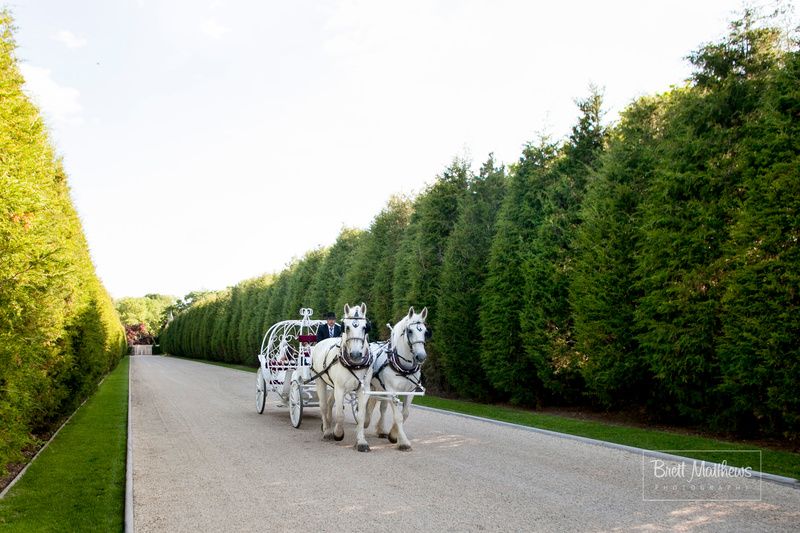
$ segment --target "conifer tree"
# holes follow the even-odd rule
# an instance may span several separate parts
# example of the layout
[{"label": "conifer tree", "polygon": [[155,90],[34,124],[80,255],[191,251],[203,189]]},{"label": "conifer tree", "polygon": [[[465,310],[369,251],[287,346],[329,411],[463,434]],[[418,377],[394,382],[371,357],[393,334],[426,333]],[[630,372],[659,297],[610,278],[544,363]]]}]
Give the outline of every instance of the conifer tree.
[{"label": "conifer tree", "polygon": [[[417,251],[416,247],[418,228],[418,224],[411,223],[414,219],[414,209],[412,204],[410,220],[398,245],[392,280],[392,317],[401,317],[408,312],[410,305],[418,305],[412,299],[410,274],[412,265],[416,258]],[[395,319],[389,322],[394,324]]]},{"label": "conifer tree", "polygon": [[441,290],[437,304],[437,314],[434,318],[436,335],[435,346],[441,357],[442,366],[448,385],[461,396],[483,400],[492,398],[493,394],[491,384],[482,368],[480,358],[481,336],[477,326],[480,306],[480,291],[485,279],[488,266],[490,248],[495,228],[495,221],[505,193],[506,179],[504,167],[496,165],[491,154],[477,176],[470,182],[467,194],[462,196],[458,219],[449,238],[445,252],[441,277]]},{"label": "conifer tree", "polygon": [[800,337],[800,119],[800,52],[796,49],[785,52],[779,47],[780,35],[776,30],[761,29],[756,37],[761,43],[749,51],[776,57],[759,92],[758,109],[746,123],[743,138],[736,153],[738,166],[743,169],[741,186],[742,202],[733,219],[724,274],[720,281],[723,288],[721,315],[721,333],[717,341],[721,375],[718,391],[724,398],[718,424],[750,435],[759,430],[793,439],[800,437],[800,345],[797,341]]},{"label": "conifer tree", "polygon": [[577,401],[582,388],[580,370],[583,360],[575,348],[572,310],[568,298],[568,291],[575,258],[574,245],[575,234],[580,224],[579,212],[589,177],[595,170],[605,145],[606,130],[602,124],[602,96],[596,88],[592,88],[590,96],[577,102],[580,113],[579,119],[566,143],[560,148],[558,159],[549,172],[541,174],[539,207],[542,213],[535,215],[539,220],[531,241],[527,242],[521,257],[524,288],[524,298],[521,317],[521,328],[524,348],[529,359],[536,365],[539,378],[550,393],[562,400]]},{"label": "conifer tree", "polygon": [[523,305],[521,257],[542,219],[545,177],[551,172],[557,156],[557,145],[543,138],[540,144],[527,144],[520,159],[511,169],[507,192],[497,219],[496,230],[491,245],[487,276],[482,292],[479,324],[482,338],[481,359],[483,367],[494,388],[515,403],[534,404],[541,400],[543,391],[537,368],[524,352],[521,334],[521,314]]},{"label": "conifer tree", "polygon": [[228,316],[224,331],[224,353],[227,355],[226,360],[232,362],[239,362],[242,354],[239,349],[238,340],[239,329],[238,325],[243,322],[244,312],[244,303],[246,282],[242,282],[230,288],[230,301],[228,304]]},{"label": "conifer tree", "polygon": [[[436,305],[439,295],[439,285],[446,244],[457,218],[460,203],[467,190],[471,175],[468,162],[456,158],[435,181],[431,186],[416,199],[410,223],[414,231],[406,236],[414,239],[408,242],[410,254],[405,258],[407,270],[408,292],[405,299],[419,310],[427,306],[429,316],[435,321],[437,310]],[[445,381],[441,369],[438,350],[432,343],[429,347],[425,368],[426,385],[434,391],[442,391],[445,387]]]},{"label": "conifer tree", "polygon": [[270,275],[270,280],[263,289],[259,291],[256,305],[257,313],[253,321],[253,328],[258,332],[258,347],[260,349],[264,334],[272,324],[268,319],[267,313],[272,296],[274,294],[276,285],[274,285],[279,275]]},{"label": "conifer tree", "polygon": [[214,303],[217,297],[215,293],[207,296],[199,305],[198,309],[199,319],[198,334],[195,339],[193,350],[191,356],[202,359],[209,359],[212,354],[211,349],[211,341],[213,334],[213,325]]},{"label": "conifer tree", "polygon": [[345,302],[353,306],[366,301],[368,310],[368,316],[372,317],[371,303],[372,269],[372,260],[371,253],[374,248],[374,237],[369,231],[365,231],[357,242],[349,261],[349,265],[345,272],[339,296],[339,301],[343,307]]},{"label": "conifer tree", "polygon": [[243,363],[248,364],[256,362],[256,355],[260,349],[262,338],[265,333],[262,329],[260,320],[261,314],[261,308],[265,306],[262,298],[267,291],[273,276],[267,275],[247,281],[244,287],[243,316],[238,328],[238,338],[239,352],[244,355]]},{"label": "conifer tree", "polygon": [[690,57],[696,69],[691,87],[673,92],[665,112],[658,169],[642,205],[644,233],[639,258],[642,296],[637,312],[639,340],[648,358],[656,383],[653,405],[667,415],[697,422],[704,420],[704,413],[720,410],[720,400],[713,385],[721,372],[716,347],[720,329],[721,278],[726,264],[725,250],[729,241],[730,222],[739,208],[742,182],[742,169],[735,157],[748,117],[755,111],[768,73],[775,60],[775,52],[762,30],[755,29],[751,14],[746,14],[743,20],[732,23],[730,34],[720,42],[703,46]]},{"label": "conifer tree", "polygon": [[604,407],[632,405],[645,401],[649,378],[649,370],[637,342],[637,331],[634,325],[634,314],[640,294],[636,289],[638,282],[635,258],[640,236],[639,206],[656,164],[657,127],[660,102],[658,98],[642,98],[627,108],[610,141],[609,147],[596,178],[590,182],[580,213],[581,223],[576,233],[574,274],[570,281],[570,298],[575,325],[576,349],[585,361],[581,370],[591,399]]},{"label": "conifer tree", "polygon": [[393,304],[392,297],[394,273],[398,254],[398,247],[402,240],[411,215],[411,203],[408,199],[398,196],[394,196],[389,199],[386,206],[374,219],[369,230],[371,237],[369,246],[366,253],[371,263],[370,277],[371,285],[369,294],[368,311],[374,319],[375,327],[370,335],[371,339],[388,339],[388,330],[384,325],[388,323],[394,324],[402,316],[394,316],[392,308]]},{"label": "conifer tree", "polygon": [[227,361],[229,356],[225,349],[226,329],[230,322],[231,289],[229,288],[220,293],[213,305],[213,310],[211,318],[212,337],[206,358],[215,359]]},{"label": "conifer tree", "polygon": [[328,251],[310,287],[312,307],[314,311],[314,318],[321,318],[322,314],[329,311],[337,313],[337,318],[341,313],[341,309],[346,302],[342,301],[345,297],[343,291],[345,276],[354,258],[355,252],[360,241],[363,237],[363,231],[352,229],[343,229],[334,244]]},{"label": "conifer tree", "polygon": [[36,435],[49,430],[93,390],[101,376],[113,368],[126,348],[124,331],[109,296],[96,275],[80,222],[71,200],[65,171],[50,142],[44,120],[22,90],[24,81],[17,65],[12,19],[5,10],[0,10],[0,422],[0,475],[4,474],[9,461],[22,461],[21,449],[35,442]]},{"label": "conifer tree", "polygon": [[323,252],[319,250],[315,250],[306,254],[297,264],[293,270],[288,285],[286,298],[283,304],[282,320],[300,319],[299,311],[301,307],[309,307],[311,303],[311,299],[310,288],[315,278],[324,256]]},{"label": "conifer tree", "polygon": [[291,279],[296,263],[293,263],[280,273],[271,287],[269,298],[262,323],[265,331],[274,324],[282,320],[286,320],[284,308],[286,303]]}]

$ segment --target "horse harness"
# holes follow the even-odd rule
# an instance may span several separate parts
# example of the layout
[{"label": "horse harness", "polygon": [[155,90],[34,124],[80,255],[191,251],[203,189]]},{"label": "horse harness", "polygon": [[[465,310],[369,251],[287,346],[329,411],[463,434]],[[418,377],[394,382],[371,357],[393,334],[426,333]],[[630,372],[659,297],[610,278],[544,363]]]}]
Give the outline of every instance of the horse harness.
[{"label": "horse harness", "polygon": [[[330,369],[338,363],[348,370],[359,383],[355,390],[356,392],[363,384],[361,379],[355,374],[354,370],[361,370],[372,365],[373,361],[373,356],[369,348],[369,344],[365,342],[364,344],[368,354],[366,360],[362,363],[357,364],[350,358],[340,341],[331,346],[326,353],[323,359],[323,370],[315,374],[303,383],[307,384],[318,378],[322,378],[331,388],[335,385],[325,377],[329,375]],[[334,354],[329,364],[328,357],[336,348],[339,352]]]},{"label": "horse harness", "polygon": [[[386,390],[385,384],[381,378],[381,373],[388,365],[396,372],[397,377],[403,377],[414,385],[416,391],[422,390],[422,386],[419,380],[414,379],[410,376],[419,372],[422,364],[417,361],[407,359],[399,354],[395,346],[391,346],[391,341],[387,341],[381,349],[387,354],[387,358],[379,368],[373,373],[373,377],[377,378],[382,388]],[[410,326],[414,324],[421,324],[420,321],[407,325],[405,334],[409,347],[413,348],[413,344],[425,343],[425,341],[412,342],[409,334]],[[400,364],[399,359],[413,365],[410,369],[405,368]],[[389,348],[385,348],[388,344]]]}]

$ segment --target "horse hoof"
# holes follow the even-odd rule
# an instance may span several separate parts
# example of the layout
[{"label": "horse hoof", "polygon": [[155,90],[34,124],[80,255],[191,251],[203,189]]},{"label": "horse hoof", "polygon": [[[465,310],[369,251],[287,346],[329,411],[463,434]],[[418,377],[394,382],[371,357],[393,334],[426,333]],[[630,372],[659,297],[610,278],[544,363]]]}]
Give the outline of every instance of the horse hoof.
[{"label": "horse hoof", "polygon": [[323,440],[328,441],[332,440],[334,439],[334,435],[332,433],[328,433],[323,435]]},{"label": "horse hoof", "polygon": [[370,448],[368,444],[357,444],[357,451],[362,452],[369,452],[370,450]]},{"label": "horse hoof", "polygon": [[388,436],[388,440],[393,444],[397,443],[398,439],[390,434]]},{"label": "horse hoof", "polygon": [[400,451],[411,451],[412,449],[412,447],[410,445],[406,444],[401,444],[396,448]]},{"label": "horse hoof", "polygon": [[342,441],[344,438],[344,433],[342,433],[342,434],[338,436],[334,434],[333,437],[334,440],[337,441]]},{"label": "horse hoof", "polygon": [[379,433],[378,432],[377,437],[380,438],[384,439],[389,437],[389,435],[385,433]]}]

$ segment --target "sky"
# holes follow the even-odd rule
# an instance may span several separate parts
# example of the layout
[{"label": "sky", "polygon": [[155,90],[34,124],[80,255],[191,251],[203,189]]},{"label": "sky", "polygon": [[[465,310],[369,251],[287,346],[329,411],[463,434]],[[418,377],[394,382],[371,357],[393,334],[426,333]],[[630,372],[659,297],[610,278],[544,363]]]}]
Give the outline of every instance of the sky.
[{"label": "sky", "polygon": [[461,0],[283,0],[74,0],[3,0],[15,18],[17,51],[28,94],[41,108],[58,153],[63,157],[72,193],[99,276],[114,298],[157,293],[181,296],[198,289],[217,290],[264,273],[280,271],[295,258],[321,246],[330,246],[344,227],[367,228],[392,194],[416,194],[458,157],[467,157],[476,169],[491,153],[507,165],[517,160],[525,143],[546,134],[563,139],[577,118],[575,100],[588,94],[591,83],[603,89],[609,124],[633,99],[684,84],[691,71],[685,57],[702,44],[719,39],[743,4],[731,0],[609,1]]}]

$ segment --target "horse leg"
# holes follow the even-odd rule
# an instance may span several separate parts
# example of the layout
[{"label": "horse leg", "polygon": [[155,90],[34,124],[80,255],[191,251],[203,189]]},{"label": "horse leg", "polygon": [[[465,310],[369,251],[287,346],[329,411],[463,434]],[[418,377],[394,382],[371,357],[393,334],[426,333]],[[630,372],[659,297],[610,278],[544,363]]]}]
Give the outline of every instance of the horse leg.
[{"label": "horse leg", "polygon": [[389,435],[384,428],[386,427],[386,423],[385,423],[387,407],[387,401],[380,401],[380,405],[379,408],[380,412],[380,416],[376,428],[377,436],[380,438],[387,438]]},{"label": "horse leg", "polygon": [[369,427],[371,422],[371,417],[375,407],[376,400],[373,398],[368,398],[367,405],[365,414],[364,419],[364,427],[365,429]]},{"label": "horse leg", "polygon": [[408,418],[410,411],[410,407],[413,397],[409,396],[406,396],[403,401],[402,418],[399,418],[399,406],[395,410],[396,403],[392,401],[393,408],[394,422],[391,430],[388,436],[389,441],[392,443],[398,443],[398,431],[404,431],[403,424]]},{"label": "horse leg", "polygon": [[403,408],[402,412],[403,416],[403,422],[404,422],[408,419],[410,411],[410,406],[413,400],[413,396],[406,396],[404,399],[403,404]]},{"label": "horse leg", "polygon": [[394,421],[390,435],[390,440],[393,433],[396,437],[394,442],[398,442],[398,449],[402,451],[410,451],[411,447],[410,443],[404,431],[403,419],[401,416],[400,408],[396,401],[392,401],[391,404]]},{"label": "horse leg", "polygon": [[390,443],[394,444],[398,442],[398,424],[396,416],[394,414],[396,410],[394,408],[394,402],[392,402],[393,406],[392,405],[393,417],[392,425],[388,435],[388,439]]},{"label": "horse leg", "polygon": [[329,404],[327,386],[321,379],[317,379],[316,382],[317,391],[322,419],[323,440],[329,440],[333,439],[333,433],[331,430],[331,410]]},{"label": "horse leg", "polygon": [[356,394],[358,403],[358,408],[356,424],[357,432],[356,438],[357,440],[356,449],[360,452],[370,452],[370,447],[366,440],[365,435],[364,419],[367,408],[367,396],[365,393],[364,387],[360,387]]},{"label": "horse leg", "polygon": [[333,417],[335,423],[333,433],[334,440],[339,441],[343,440],[344,436],[343,424],[344,416],[344,398],[345,392],[343,387],[335,385],[334,388],[334,394]]}]

